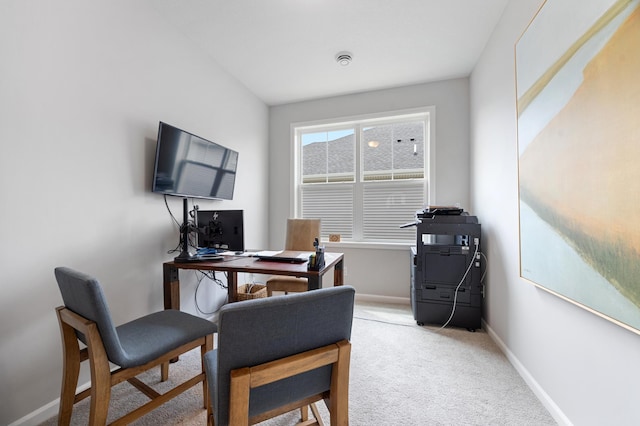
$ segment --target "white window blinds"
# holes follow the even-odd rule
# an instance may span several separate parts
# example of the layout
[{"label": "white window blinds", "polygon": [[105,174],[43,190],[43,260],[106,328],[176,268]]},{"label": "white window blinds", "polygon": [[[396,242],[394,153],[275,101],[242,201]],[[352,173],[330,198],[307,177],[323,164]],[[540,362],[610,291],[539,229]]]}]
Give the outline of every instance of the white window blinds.
[{"label": "white window blinds", "polygon": [[301,189],[302,211],[302,217],[307,218],[320,218],[321,222],[322,238],[327,239],[329,233],[336,234],[340,234],[343,239],[352,239],[354,202],[354,184],[328,184],[326,185],[304,185]]},{"label": "white window blinds", "polygon": [[294,132],[297,153],[295,168],[298,172],[295,177],[296,200],[295,211],[297,217],[321,219],[322,238],[326,240],[330,234],[339,234],[342,241],[396,243],[415,243],[415,227],[399,228],[403,224],[414,221],[416,211],[427,205],[429,188],[430,121],[433,110],[428,109],[417,113],[296,127]]},{"label": "white window blinds", "polygon": [[400,225],[410,222],[415,216],[416,210],[423,208],[425,197],[425,181],[396,181],[387,183],[369,182],[363,184],[363,219],[362,236],[364,241],[378,241],[399,242],[414,241],[416,229],[412,227],[400,229]]}]

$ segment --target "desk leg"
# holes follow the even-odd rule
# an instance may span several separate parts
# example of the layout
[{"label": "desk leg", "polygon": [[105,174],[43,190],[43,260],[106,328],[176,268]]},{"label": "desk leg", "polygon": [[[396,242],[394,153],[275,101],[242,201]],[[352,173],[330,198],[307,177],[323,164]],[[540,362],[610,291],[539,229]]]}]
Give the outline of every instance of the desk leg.
[{"label": "desk leg", "polygon": [[[164,304],[164,310],[173,309],[180,310],[180,287],[178,270],[174,265],[163,264],[163,282]],[[171,364],[177,362],[180,358],[176,357],[170,360]]]},{"label": "desk leg", "polygon": [[180,310],[180,287],[178,270],[174,265],[163,264],[163,281],[164,303],[164,310],[173,309]]},{"label": "desk leg", "polygon": [[229,303],[238,301],[237,300],[237,272],[230,271],[227,275],[228,295],[228,301]]},{"label": "desk leg", "polygon": [[344,275],[344,259],[341,259],[334,267],[334,286],[342,286],[344,283],[343,279]]},{"label": "desk leg", "polygon": [[307,277],[308,281],[308,290],[316,290],[322,288],[322,278],[320,274],[316,275]]}]

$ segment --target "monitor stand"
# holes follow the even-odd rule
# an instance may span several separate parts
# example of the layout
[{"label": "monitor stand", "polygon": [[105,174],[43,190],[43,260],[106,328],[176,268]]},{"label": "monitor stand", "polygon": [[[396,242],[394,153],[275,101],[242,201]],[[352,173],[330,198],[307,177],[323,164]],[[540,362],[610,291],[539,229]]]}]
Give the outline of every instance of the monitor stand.
[{"label": "monitor stand", "polygon": [[174,261],[178,263],[183,263],[190,262],[198,260],[197,257],[189,253],[189,232],[190,228],[188,220],[188,200],[185,196],[183,199],[183,222],[181,227],[182,239],[182,250],[180,254],[174,258]]}]

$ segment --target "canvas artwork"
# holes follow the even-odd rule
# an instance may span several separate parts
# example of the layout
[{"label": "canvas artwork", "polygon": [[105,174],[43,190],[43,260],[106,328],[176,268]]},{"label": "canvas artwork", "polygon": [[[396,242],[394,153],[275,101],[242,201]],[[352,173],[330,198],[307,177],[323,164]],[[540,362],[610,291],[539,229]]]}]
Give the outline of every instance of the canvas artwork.
[{"label": "canvas artwork", "polygon": [[640,0],[547,0],[516,44],[516,64],[519,170],[520,244],[521,276],[542,288],[635,332],[640,332]]}]

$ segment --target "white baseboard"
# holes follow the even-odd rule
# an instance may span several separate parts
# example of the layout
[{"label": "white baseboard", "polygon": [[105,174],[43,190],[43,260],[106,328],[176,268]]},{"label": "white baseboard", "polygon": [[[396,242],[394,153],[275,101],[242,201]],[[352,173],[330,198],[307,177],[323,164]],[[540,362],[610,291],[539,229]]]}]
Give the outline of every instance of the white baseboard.
[{"label": "white baseboard", "polygon": [[[9,426],[37,426],[45,421],[58,414],[60,398],[56,398],[56,399],[8,425]],[[90,381],[76,388],[76,393],[82,392],[90,387]]]},{"label": "white baseboard", "polygon": [[58,398],[23,417],[8,425],[9,426],[36,426],[42,423],[50,418],[58,414],[59,400]]},{"label": "white baseboard", "polygon": [[356,292],[355,299],[356,301],[367,302],[387,303],[394,304],[406,305],[410,305],[410,299],[405,297],[383,296],[367,294],[360,294]]},{"label": "white baseboard", "polygon": [[554,419],[561,425],[572,426],[572,423],[533,377],[519,360],[509,349],[499,337],[484,320],[482,322],[488,334],[505,355],[509,361],[520,375],[525,381],[529,387],[549,412]]}]

